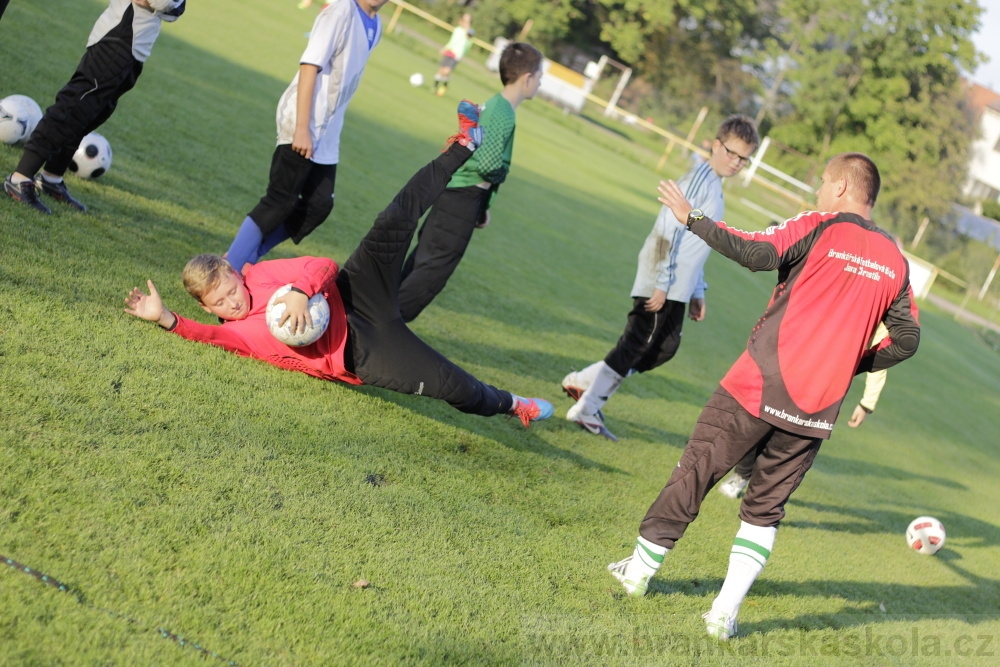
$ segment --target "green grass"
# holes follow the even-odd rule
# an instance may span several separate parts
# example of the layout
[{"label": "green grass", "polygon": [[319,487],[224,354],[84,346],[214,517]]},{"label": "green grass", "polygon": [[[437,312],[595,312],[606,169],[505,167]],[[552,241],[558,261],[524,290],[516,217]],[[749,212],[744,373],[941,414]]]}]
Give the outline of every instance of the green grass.
[{"label": "green grass", "polygon": [[[644,600],[623,599],[603,566],[630,551],[639,521],[674,466],[704,402],[739,351],[769,296],[775,276],[750,274],[716,256],[708,264],[708,319],[687,327],[684,346],[674,362],[626,384],[606,411],[620,444],[593,438],[566,421],[557,383],[567,370],[602,357],[622,330],[637,253],[655,214],[656,154],[537,100],[520,108],[514,170],[495,207],[493,224],[477,236],[450,285],[414,326],[421,336],[489,383],[556,400],[557,418],[524,431],[517,422],[468,416],[424,398],[326,383],[182,340],[121,313],[126,290],[152,277],[170,307],[200,317],[179,283],[180,268],[193,253],[223,250],[266,184],[276,101],[294,70],[313,14],[263,0],[193,2],[181,22],[167,26],[140,81],[102,130],[115,148],[115,165],[99,183],[70,182],[92,209],[84,216],[59,208],[46,219],[0,200],[0,553],[69,584],[83,603],[10,568],[0,568],[0,665],[222,664],[156,633],[162,627],[242,665],[413,664],[813,664],[992,665],[1000,648],[999,440],[1000,354],[930,306],[923,309],[924,338],[918,356],[893,371],[877,412],[858,431],[841,424],[792,500],[772,558],[740,614],[745,635],[722,647],[704,640],[701,619],[723,578],[737,520],[736,504],[713,492]],[[446,99],[405,83],[412,71],[434,72],[435,57],[389,35],[375,53],[348,115],[332,218],[300,246],[281,246],[274,256],[305,253],[344,258],[407,176],[433,156],[453,127],[457,96],[484,99],[498,86],[477,67],[460,67]],[[1,94],[26,93],[46,107],[74,68],[102,2],[13,2],[0,26],[5,64]],[[920,513],[938,516],[949,530],[948,546],[935,558],[907,551],[902,530]],[[730,222],[759,229],[769,221],[738,202],[747,192],[734,183],[728,188]],[[0,172],[13,169],[21,149],[0,146]],[[667,167],[673,177],[685,167],[679,159]]]}]

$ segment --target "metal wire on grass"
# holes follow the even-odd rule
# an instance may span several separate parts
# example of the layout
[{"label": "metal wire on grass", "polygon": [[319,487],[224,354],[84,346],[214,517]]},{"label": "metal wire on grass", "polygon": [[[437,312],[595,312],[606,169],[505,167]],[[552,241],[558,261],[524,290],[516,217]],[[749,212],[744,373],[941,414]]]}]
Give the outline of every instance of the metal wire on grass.
[{"label": "metal wire on grass", "polygon": [[[139,626],[146,626],[140,621],[131,617],[98,607],[86,601],[81,591],[79,591],[60,581],[10,558],[0,555],[0,560],[13,569],[29,575],[42,583],[72,595],[77,602],[89,608]],[[224,657],[163,628],[156,628],[156,632],[163,638],[171,640],[183,647],[190,647],[205,655],[225,662],[231,667],[240,667],[237,663]]]}]

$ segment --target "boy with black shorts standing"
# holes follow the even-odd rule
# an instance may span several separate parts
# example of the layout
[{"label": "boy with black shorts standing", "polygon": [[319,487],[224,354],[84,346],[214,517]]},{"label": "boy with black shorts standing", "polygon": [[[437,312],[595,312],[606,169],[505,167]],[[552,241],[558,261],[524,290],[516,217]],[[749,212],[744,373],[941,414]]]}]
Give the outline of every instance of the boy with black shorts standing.
[{"label": "boy with black shorts standing", "polygon": [[70,194],[62,178],[84,136],[100,127],[113,113],[120,97],[133,88],[159,34],[163,21],[174,22],[185,10],[186,0],[110,0],[108,7],[97,20],[88,38],[87,49],[71,79],[57,94],[55,103],[47,109],[25,146],[24,152],[14,172],[4,180],[4,190],[11,198],[42,213],[50,214],[51,210],[38,197],[39,192],[80,211],[86,211],[85,205]]},{"label": "boy with black shorts standing", "polygon": [[[564,377],[562,389],[577,402],[568,410],[567,417],[589,432],[617,441],[604,423],[602,408],[627,376],[652,370],[672,359],[680,345],[685,308],[694,322],[705,318],[705,294],[704,265],[710,253],[709,245],[694,235],[663,206],[640,252],[637,273],[631,293],[633,304],[624,333],[605,359]],[[724,206],[722,179],[736,174],[749,160],[759,143],[758,133],[752,120],[743,115],[733,115],[722,123],[710,148],[709,159],[699,163],[678,181],[686,197],[712,219],[722,219]]]},{"label": "boy with black shorts standing", "polygon": [[[221,325],[205,325],[178,316],[165,308],[154,285],[148,280],[149,295],[135,287],[126,298],[127,313],[152,322],[187,339],[208,343],[285,369],[302,372],[326,380],[372,385],[400,392],[442,399],[462,412],[484,416],[507,414],[518,417],[526,427],[533,421],[550,418],[553,408],[546,400],[522,398],[478,380],[419,339],[401,320],[397,299],[402,263],[421,216],[441,193],[456,170],[470,158],[483,137],[476,124],[479,109],[465,101],[459,107],[460,133],[452,137],[445,152],[415,174],[382,213],[342,268],[329,259],[310,257],[265,261],[249,267],[242,276],[219,255],[198,255],[184,269],[184,286],[205,310],[223,320]],[[330,308],[330,323],[320,339],[304,347],[288,347],[271,335],[265,316],[268,300],[279,287],[292,283],[292,290],[275,301],[287,305],[282,324],[290,319],[292,331],[311,325],[307,307],[309,297],[322,292]]]},{"label": "boy with black shorts standing", "polygon": [[298,72],[279,100],[276,117],[278,134],[276,149],[273,154],[266,194],[244,220],[226,255],[238,272],[248,263],[255,263],[275,246],[290,238],[297,244],[324,221],[333,209],[336,172],[339,159],[339,142],[347,107],[358,86],[371,52],[380,40],[382,28],[377,12],[389,0],[333,0],[320,11],[313,26],[306,49],[301,58]]},{"label": "boy with black shorts standing", "polygon": [[500,58],[499,69],[504,89],[483,104],[480,122],[485,134],[484,143],[470,160],[453,176],[446,189],[434,204],[419,232],[416,246],[407,259],[403,269],[403,282],[399,293],[400,308],[404,321],[409,322],[416,318],[444,287],[461,260],[475,230],[485,228],[490,221],[489,208],[500,185],[506,179],[511,164],[515,125],[515,111],[522,102],[535,96],[541,81],[543,56],[535,47],[514,41],[506,47]]}]

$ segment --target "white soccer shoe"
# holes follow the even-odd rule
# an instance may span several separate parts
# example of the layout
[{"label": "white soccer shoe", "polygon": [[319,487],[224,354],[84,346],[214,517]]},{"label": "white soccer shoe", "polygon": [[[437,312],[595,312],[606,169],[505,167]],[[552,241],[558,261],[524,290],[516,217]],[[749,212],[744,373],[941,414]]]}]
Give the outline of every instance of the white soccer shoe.
[{"label": "white soccer shoe", "polygon": [[740,497],[744,492],[750,480],[737,475],[734,471],[729,478],[720,484],[718,489],[720,493],[729,498],[736,499]]},{"label": "white soccer shoe", "polygon": [[589,415],[583,413],[582,403],[578,402],[571,407],[567,413],[566,419],[578,424],[584,429],[593,434],[602,436],[614,442],[618,442],[618,438],[609,431],[605,426],[601,414]]},{"label": "white soccer shoe", "polygon": [[607,569],[622,585],[629,596],[643,597],[647,591],[649,576],[639,577],[638,580],[631,580],[628,574],[628,570],[633,558],[631,555],[622,560],[608,565]]},{"label": "white soccer shoe", "polygon": [[706,629],[709,636],[719,640],[724,641],[729,639],[737,634],[737,621],[736,616],[732,616],[726,613],[717,612],[713,609],[702,616],[706,623]]},{"label": "white soccer shoe", "polygon": [[566,375],[561,382],[561,386],[564,392],[574,401],[578,401],[589,386],[589,382],[582,378],[580,373],[573,371]]}]

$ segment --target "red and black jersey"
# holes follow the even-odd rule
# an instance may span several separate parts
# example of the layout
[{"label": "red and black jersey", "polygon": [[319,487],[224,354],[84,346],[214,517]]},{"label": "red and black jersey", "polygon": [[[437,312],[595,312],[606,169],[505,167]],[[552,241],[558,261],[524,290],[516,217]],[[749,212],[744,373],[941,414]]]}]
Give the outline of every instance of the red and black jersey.
[{"label": "red and black jersey", "polygon": [[[766,310],[753,329],[745,350],[720,383],[748,412],[777,427],[807,437],[828,438],[854,374],[889,367],[915,354],[919,341],[919,326],[911,312],[907,262],[889,235],[869,221],[855,214],[806,212],[780,225],[758,232],[744,232],[706,218],[691,224],[691,230],[717,251],[753,271],[778,270],[778,281]],[[866,350],[880,321],[886,324],[890,335],[875,350]]]}]

